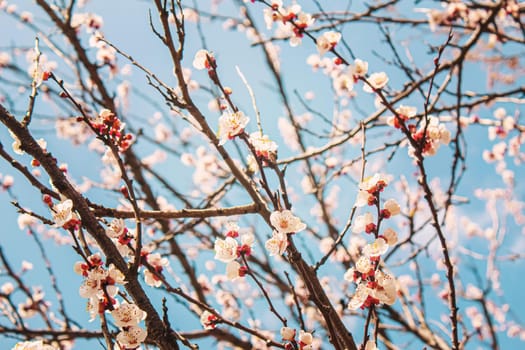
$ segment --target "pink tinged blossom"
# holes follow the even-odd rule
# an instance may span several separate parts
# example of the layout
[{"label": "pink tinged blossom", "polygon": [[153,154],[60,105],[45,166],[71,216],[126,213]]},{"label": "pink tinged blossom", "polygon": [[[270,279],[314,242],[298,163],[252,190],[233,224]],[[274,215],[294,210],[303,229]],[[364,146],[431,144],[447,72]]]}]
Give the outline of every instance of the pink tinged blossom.
[{"label": "pink tinged blossom", "polygon": [[278,146],[275,142],[269,139],[268,135],[264,135],[257,131],[258,132],[251,133],[249,139],[256,152],[257,155],[266,159],[270,159],[272,157],[276,157]]},{"label": "pink tinged blossom", "polygon": [[266,249],[270,255],[271,256],[284,254],[288,245],[288,241],[287,236],[286,234],[280,232],[274,231],[272,237],[266,241],[265,246]]},{"label": "pink tinged blossom", "polygon": [[384,204],[384,211],[383,216],[386,218],[400,214],[401,210],[399,205],[396,200],[392,199],[388,199]]},{"label": "pink tinged blossom", "polygon": [[396,244],[398,240],[397,232],[390,228],[388,228],[384,230],[382,235],[383,237],[386,241],[389,246],[392,246]]},{"label": "pink tinged blossom", "polygon": [[140,346],[145,340],[147,336],[147,331],[137,326],[131,326],[122,330],[117,334],[116,338],[119,344],[127,348],[134,349]]},{"label": "pink tinged blossom", "polygon": [[124,220],[120,218],[113,219],[109,226],[106,230],[106,233],[109,237],[113,238],[117,238],[123,234],[126,229],[125,225]]},{"label": "pink tinged blossom", "polygon": [[218,136],[220,140],[219,145],[224,145],[227,141],[232,139],[236,136],[241,134],[248,123],[250,119],[242,113],[244,112],[239,111],[235,112],[227,112],[223,113],[219,119],[219,127]]},{"label": "pink tinged blossom", "polygon": [[291,341],[295,339],[296,331],[295,329],[288,327],[282,327],[280,331],[281,336],[283,341]]},{"label": "pink tinged blossom", "polygon": [[162,282],[155,274],[148,270],[144,270],[144,279],[146,284],[152,287],[158,288],[159,287],[162,285]]},{"label": "pink tinged blossom", "polygon": [[0,291],[5,295],[9,295],[13,292],[15,288],[13,284],[10,282],[6,282],[0,287]]},{"label": "pink tinged blossom", "polygon": [[121,328],[133,326],[137,325],[146,318],[147,314],[136,305],[134,304],[129,304],[124,302],[117,308],[111,311],[111,315],[113,316],[116,326]]},{"label": "pink tinged blossom", "polygon": [[209,69],[211,66],[208,57],[213,58],[212,54],[206,50],[203,49],[196,52],[194,59],[192,64],[194,68],[198,70]]},{"label": "pink tinged blossom", "polygon": [[356,269],[352,267],[347,270],[343,276],[343,279],[349,282],[360,282],[357,280],[361,277],[358,276],[361,274],[357,273],[356,274],[357,270]]},{"label": "pink tinged blossom", "polygon": [[73,211],[73,203],[71,199],[67,199],[63,201],[54,205],[52,213],[53,219],[55,223],[54,227],[62,227],[66,228],[70,224],[76,223],[78,219],[76,215]]},{"label": "pink tinged blossom", "polygon": [[336,32],[332,31],[327,31],[329,32],[324,32],[316,41],[317,49],[319,53],[322,57],[325,53],[333,49],[341,39],[341,33]]},{"label": "pink tinged blossom", "polygon": [[343,96],[348,95],[352,92],[354,84],[354,78],[348,74],[344,73],[342,73],[333,79],[333,86],[338,96]]},{"label": "pink tinged blossom", "polygon": [[354,77],[364,77],[368,72],[368,62],[364,61],[360,59],[355,59],[351,69]]},{"label": "pink tinged blossom", "polygon": [[369,258],[365,256],[361,256],[357,261],[356,263],[355,270],[356,270],[362,274],[368,274],[373,267]]},{"label": "pink tinged blossom", "polygon": [[363,249],[363,254],[371,258],[375,258],[380,256],[384,254],[388,249],[388,244],[387,244],[385,239],[381,238],[377,238],[374,242],[366,245]]},{"label": "pink tinged blossom", "polygon": [[302,346],[309,345],[311,345],[313,342],[313,337],[311,333],[301,330],[299,336],[299,341]]},{"label": "pink tinged blossom", "polygon": [[380,271],[376,271],[375,277],[377,282],[377,286],[375,290],[374,297],[378,299],[382,303],[389,305],[393,305],[395,303],[397,295],[397,291],[395,279],[389,274]]},{"label": "pink tinged blossom", "polygon": [[389,80],[387,74],[383,72],[378,72],[380,73],[375,73],[371,74],[369,78],[366,80],[369,82],[364,84],[363,89],[365,92],[372,93],[376,90],[380,90],[386,86]]},{"label": "pink tinged blossom", "polygon": [[214,247],[215,253],[215,259],[223,262],[228,263],[234,260],[238,257],[238,253],[237,255],[239,245],[237,241],[231,237],[226,237],[224,240],[219,238],[215,241]]},{"label": "pink tinged blossom", "polygon": [[348,307],[351,310],[356,310],[362,307],[367,300],[372,291],[371,289],[366,286],[367,285],[360,283],[357,287],[355,293],[352,297],[349,302]]},{"label": "pink tinged blossom", "polygon": [[229,221],[224,225],[225,229],[225,234],[223,234],[227,237],[237,238],[239,236],[239,232],[240,228],[236,222],[234,221]]},{"label": "pink tinged blossom", "polygon": [[29,341],[19,342],[11,349],[14,350],[56,350],[56,348],[50,345],[46,344],[44,344],[42,340],[38,340],[36,341]]},{"label": "pink tinged blossom", "polygon": [[298,217],[294,216],[290,210],[284,210],[282,211],[277,211],[273,212],[270,216],[270,221],[273,227],[279,232],[284,234],[289,233],[296,233],[301,231],[306,228],[306,224],[302,222]]},{"label": "pink tinged blossom", "polygon": [[[372,229],[374,229],[375,231],[374,216],[369,212],[366,213],[357,217],[356,218],[353,225],[352,230],[353,233],[360,233],[365,231],[365,232],[369,233],[373,231]],[[371,226],[373,225],[374,227]]]},{"label": "pink tinged blossom", "polygon": [[201,314],[200,320],[201,324],[202,325],[204,329],[210,330],[215,329],[216,326],[218,322],[218,318],[213,314],[206,310]]},{"label": "pink tinged blossom", "polygon": [[246,271],[246,267],[241,266],[238,262],[234,260],[229,262],[226,267],[226,276],[228,280],[234,280],[245,275]]}]

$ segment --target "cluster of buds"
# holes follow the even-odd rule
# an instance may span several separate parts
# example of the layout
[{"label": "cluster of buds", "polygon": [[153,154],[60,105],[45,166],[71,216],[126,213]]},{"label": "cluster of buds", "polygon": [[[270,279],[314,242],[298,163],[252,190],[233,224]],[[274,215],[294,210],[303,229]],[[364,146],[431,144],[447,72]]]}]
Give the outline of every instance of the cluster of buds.
[{"label": "cluster of buds", "polygon": [[[252,252],[252,247],[255,241],[255,236],[251,233],[245,233],[241,235],[239,233],[239,226],[234,222],[228,222],[226,225],[225,239],[217,238],[214,244],[215,258],[216,259],[227,264],[226,269],[226,275],[229,280],[233,280],[239,277],[244,277],[248,271],[248,267],[240,264],[237,260],[240,258],[250,256]],[[240,242],[236,239],[240,237]]]},{"label": "cluster of buds", "polygon": [[313,349],[312,345],[314,339],[311,333],[301,330],[296,340],[296,330],[292,328],[284,326],[286,327],[282,327],[280,332],[281,334],[282,340],[286,342],[285,347],[286,350],[309,350]]},{"label": "cluster of buds", "polygon": [[133,135],[124,132],[125,123],[122,123],[121,121],[114,113],[107,109],[103,109],[95,120],[91,122],[91,126],[95,129],[98,135],[106,138],[110,142],[117,146],[120,152],[124,152],[131,146],[133,139]]},{"label": "cluster of buds", "polygon": [[[424,118],[420,124],[419,128],[413,123],[408,122],[415,117],[417,112],[416,107],[406,106],[403,105],[396,109],[396,115],[392,116],[387,119],[387,124],[396,128],[406,130],[410,133],[411,137],[419,146],[422,156],[431,156],[436,154],[441,144],[448,145],[450,141],[451,137],[450,131],[446,129],[445,125],[441,123],[437,117],[432,117]],[[411,144],[409,151],[409,155],[414,156],[415,151]]]},{"label": "cluster of buds", "polygon": [[400,205],[393,199],[389,199],[381,206],[380,195],[388,185],[388,178],[379,173],[361,182],[356,203],[357,207],[370,206],[375,207],[379,215],[375,220],[373,213],[368,212],[357,217],[354,223],[352,231],[356,233],[364,232],[368,234],[373,234],[375,238],[373,242],[363,247],[361,256],[356,262],[355,266],[348,269],[343,279],[357,284],[356,291],[349,303],[348,307],[352,310],[368,308],[382,303],[391,305],[396,301],[397,292],[395,278],[389,274],[380,270],[381,256],[386,253],[389,248],[397,242],[397,234],[393,229],[387,228],[380,233],[380,224],[384,221],[401,212]]}]

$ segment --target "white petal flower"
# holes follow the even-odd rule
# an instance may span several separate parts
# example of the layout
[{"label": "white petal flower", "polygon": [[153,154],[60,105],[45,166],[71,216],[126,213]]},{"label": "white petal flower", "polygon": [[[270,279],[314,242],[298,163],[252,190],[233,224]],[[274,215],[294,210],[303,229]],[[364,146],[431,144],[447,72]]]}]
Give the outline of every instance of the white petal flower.
[{"label": "white petal flower", "polygon": [[363,274],[367,274],[372,268],[372,265],[369,258],[365,256],[361,256],[357,261],[355,267],[355,269],[359,272]]},{"label": "white petal flower", "polygon": [[107,229],[106,228],[106,233],[109,237],[114,238],[118,238],[123,232],[124,234],[124,230],[126,227],[123,219],[118,218],[114,219],[113,219],[111,223]]},{"label": "white petal flower", "polygon": [[241,266],[237,261],[231,261],[227,264],[226,269],[226,275],[228,279],[229,280],[233,280],[239,277],[240,277],[239,272],[239,270]]},{"label": "white petal flower", "polygon": [[193,67],[198,70],[208,69],[210,65],[208,61],[208,56],[212,58],[212,54],[206,50],[202,49],[202,50],[197,51],[193,61]]},{"label": "white petal flower", "polygon": [[325,54],[327,52],[333,49],[341,39],[341,33],[336,32],[332,31],[327,31],[329,32],[324,32],[318,39],[317,37],[316,43],[318,51],[321,56]]},{"label": "white petal flower", "polygon": [[299,341],[305,345],[311,345],[313,341],[313,337],[311,333],[301,330],[299,336]]},{"label": "white petal flower", "polygon": [[140,322],[146,318],[146,312],[140,309],[137,305],[124,302],[117,308],[111,311],[111,315],[112,315],[115,321],[116,326],[121,328],[138,325]]},{"label": "white petal flower", "polygon": [[370,288],[363,284],[359,284],[356,289],[355,293],[351,299],[348,305],[348,308],[352,310],[356,310],[358,309],[364,304],[368,297],[371,293],[372,292]]},{"label": "white petal flower", "polygon": [[219,119],[219,127],[218,136],[220,140],[219,144],[222,145],[226,143],[226,141],[232,139],[236,136],[242,133],[249,121],[249,117],[245,116],[243,112],[240,111],[236,112],[227,112],[223,113]]},{"label": "white petal flower", "polygon": [[270,216],[270,221],[274,228],[281,233],[296,233],[301,231],[305,229],[306,225],[298,217],[294,216],[290,210],[285,210],[281,211],[277,211],[273,212]]},{"label": "white petal flower", "polygon": [[216,316],[210,312],[206,310],[201,314],[200,319],[200,321],[204,329],[210,330],[215,328],[218,320]]},{"label": "white petal flower", "polygon": [[393,229],[389,228],[388,228],[383,231],[383,234],[382,234],[386,241],[389,246],[392,246],[396,244],[398,240],[397,233]]},{"label": "white petal flower", "polygon": [[288,245],[288,240],[286,234],[281,233],[276,231],[274,231],[272,237],[266,241],[265,246],[270,255],[271,256],[284,254]]},{"label": "white petal flower", "polygon": [[117,341],[122,345],[127,348],[134,349],[138,347],[143,343],[147,336],[147,331],[137,326],[131,326],[123,330],[118,333],[116,337]]},{"label": "white petal flower", "polygon": [[56,350],[56,348],[50,345],[44,344],[42,340],[37,340],[39,341],[29,341],[19,342],[11,349],[14,350]]},{"label": "white petal flower", "polygon": [[288,327],[282,327],[280,331],[281,336],[283,341],[290,341],[294,340],[296,334],[296,330],[292,328]]},{"label": "white petal flower", "polygon": [[363,90],[366,92],[373,93],[375,89],[376,90],[383,89],[381,88],[385,87],[389,80],[388,76],[383,72],[378,72],[380,73],[375,73],[371,74],[369,78],[367,80],[369,84],[364,83]]},{"label": "white petal flower", "polygon": [[388,199],[384,204],[384,209],[388,210],[388,212],[389,216],[393,216],[398,215],[401,211],[400,207],[396,200],[392,199]]},{"label": "white petal flower", "polygon": [[216,239],[214,246],[215,253],[215,259],[227,263],[236,259],[237,257],[237,253],[239,244],[234,238],[230,237],[226,237],[224,240],[220,238]]},{"label": "white petal flower", "polygon": [[381,238],[377,238],[374,242],[366,245],[363,249],[363,254],[371,258],[377,257],[383,255],[388,249],[388,244],[387,244],[385,239]]},{"label": "white petal flower", "polygon": [[364,61],[360,59],[355,59],[352,68],[353,75],[358,77],[362,77],[366,75],[368,71],[368,62]]},{"label": "white petal flower", "polygon": [[53,217],[53,221],[55,222],[55,227],[62,227],[71,221],[77,219],[76,215],[73,211],[73,203],[71,199],[67,199],[54,205],[52,213]]}]

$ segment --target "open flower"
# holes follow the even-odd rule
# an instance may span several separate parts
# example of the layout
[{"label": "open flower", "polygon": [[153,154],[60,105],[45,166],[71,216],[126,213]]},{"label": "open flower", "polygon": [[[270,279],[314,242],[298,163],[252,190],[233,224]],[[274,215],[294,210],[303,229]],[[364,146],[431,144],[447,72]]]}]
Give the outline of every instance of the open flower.
[{"label": "open flower", "polygon": [[224,240],[219,238],[215,241],[214,247],[215,253],[215,259],[227,263],[234,260],[238,257],[238,248],[239,244],[234,238],[230,237],[226,237]]},{"label": "open flower", "polygon": [[67,199],[63,201],[54,205],[52,212],[54,222],[56,227],[62,227],[67,228],[72,224],[78,224],[78,219],[76,215],[73,211],[73,203],[71,199]]},{"label": "open flower", "polygon": [[208,57],[212,58],[213,56],[211,53],[206,50],[202,49],[202,50],[197,51],[193,61],[193,67],[198,70],[209,69],[211,65],[208,59]]},{"label": "open flower", "polygon": [[219,129],[218,136],[220,140],[219,144],[221,145],[225,144],[227,140],[231,140],[236,136],[242,133],[249,121],[249,119],[242,111],[232,112],[227,112],[223,113],[219,119]]},{"label": "open flower", "polygon": [[385,87],[389,80],[388,76],[384,72],[380,72],[378,73],[374,73],[367,79],[368,83],[363,86],[363,89],[365,92],[372,93],[376,90],[383,89],[381,88]]},{"label": "open flower", "polygon": [[111,311],[111,315],[112,315],[115,321],[115,325],[121,328],[138,325],[140,322],[146,318],[146,312],[140,309],[137,305],[124,302],[117,308]]},{"label": "open flower", "polygon": [[206,310],[201,314],[200,321],[201,323],[204,328],[208,330],[211,330],[215,328],[218,322],[218,318],[213,314]]},{"label": "open flower", "polygon": [[301,222],[300,218],[294,216],[290,210],[284,210],[282,211],[277,211],[273,212],[270,216],[270,221],[274,228],[281,233],[296,233],[301,231],[306,228],[306,223]]},{"label": "open flower", "polygon": [[130,326],[122,330],[117,334],[116,338],[119,343],[126,348],[133,349],[137,348],[143,343],[147,336],[147,331],[137,326]]},{"label": "open flower", "polygon": [[373,258],[379,257],[380,256],[384,254],[388,249],[388,244],[387,244],[385,239],[381,238],[377,238],[374,242],[366,245],[363,249],[363,254],[368,257]]},{"label": "open flower", "polygon": [[367,74],[368,70],[368,62],[364,61],[360,59],[355,59],[354,61],[354,65],[352,66],[352,70],[354,77],[363,77]]},{"label": "open flower", "polygon": [[318,51],[321,56],[325,54],[327,52],[333,49],[341,39],[341,33],[340,33],[333,31],[327,31],[322,34],[318,39],[317,37],[316,43]]},{"label": "open flower", "polygon": [[272,237],[266,241],[265,246],[265,247],[271,256],[284,254],[288,245],[288,240],[286,235],[287,234],[276,231],[274,231]]}]

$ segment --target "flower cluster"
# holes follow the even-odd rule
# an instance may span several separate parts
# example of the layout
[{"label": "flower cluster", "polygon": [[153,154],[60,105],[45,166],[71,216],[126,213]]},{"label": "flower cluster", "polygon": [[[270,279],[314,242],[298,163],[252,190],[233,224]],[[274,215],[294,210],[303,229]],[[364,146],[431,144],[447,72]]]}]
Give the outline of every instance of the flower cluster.
[{"label": "flower cluster", "polygon": [[133,138],[133,136],[124,132],[125,123],[122,123],[121,121],[114,113],[107,109],[103,109],[95,120],[91,122],[92,126],[100,136],[106,137],[107,139],[118,147],[120,152],[126,151],[131,145]]},{"label": "flower cluster", "polygon": [[124,302],[112,310],[111,314],[114,319],[116,325],[121,329],[116,338],[119,344],[125,349],[135,349],[139,347],[141,343],[143,343],[147,336],[147,331],[137,325],[146,318],[147,314],[134,304]]},{"label": "flower cluster", "polygon": [[[248,270],[248,267],[243,265],[237,261],[238,258],[250,256],[252,252],[252,247],[255,242],[255,236],[251,233],[239,234],[239,226],[233,222],[228,222],[226,228],[225,239],[217,238],[214,244],[215,258],[216,259],[227,264],[226,269],[226,275],[229,280],[233,280],[239,277],[245,276]],[[240,238],[240,244],[237,239]]]},{"label": "flower cluster", "polygon": [[87,308],[91,316],[90,320],[94,320],[97,315],[107,310],[112,310],[114,306],[117,302],[115,298],[119,290],[118,284],[124,284],[124,275],[112,264],[107,268],[103,267],[103,263],[99,252],[88,257],[86,261],[82,262],[77,262],[74,266],[74,271],[85,278],[80,286],[79,293],[81,297],[89,299]]},{"label": "flower cluster", "polygon": [[90,321],[94,320],[96,316],[105,312],[109,311],[113,317],[116,325],[121,329],[116,338],[122,349],[136,349],[146,338],[148,332],[137,325],[146,318],[146,313],[135,305],[124,302],[120,304],[116,298],[120,288],[116,285],[121,285],[125,283],[125,276],[111,263],[108,268],[103,267],[104,263],[99,253],[89,256],[84,262],[77,262],[74,266],[74,271],[85,278],[81,285],[79,292],[80,296],[88,299],[88,304],[87,309],[91,316]]},{"label": "flower cluster", "polygon": [[277,153],[278,145],[267,136],[269,135],[263,135],[261,132],[257,131],[250,134],[249,139],[250,144],[254,147],[257,157],[259,157],[265,161],[275,161],[277,157]]},{"label": "flower cluster", "polygon": [[357,217],[351,230],[355,233],[365,232],[374,235],[375,241],[364,246],[359,257],[354,266],[346,271],[344,279],[357,284],[356,290],[348,305],[349,309],[354,310],[373,306],[381,303],[391,305],[395,302],[397,293],[395,278],[380,269],[381,256],[386,253],[389,248],[397,242],[397,233],[389,227],[379,234],[381,224],[385,220],[400,213],[401,209],[398,203],[392,199],[385,201],[381,207],[380,194],[388,185],[388,178],[380,174],[376,174],[360,183],[356,205],[357,207],[374,206],[379,214],[377,220],[370,211]]},{"label": "flower cluster", "polygon": [[169,261],[166,257],[162,257],[160,253],[150,253],[143,249],[142,254],[143,258],[145,258],[148,264],[155,270],[156,274],[151,271],[147,269],[144,270],[144,276],[146,284],[147,284],[153,287],[161,287],[162,283],[157,274],[161,274],[165,267],[169,266]]},{"label": "flower cluster", "polygon": [[268,29],[271,29],[274,22],[278,22],[281,23],[281,30],[284,34],[285,37],[290,37],[290,45],[294,47],[299,45],[306,29],[314,23],[314,19],[312,15],[301,11],[301,6],[297,4],[294,4],[288,7],[283,6],[282,0],[272,0],[269,8],[264,10],[264,19]]},{"label": "flower cluster", "polygon": [[299,334],[298,339],[296,339],[296,330],[292,328],[286,326],[281,328],[280,333],[283,341],[285,341],[285,349],[313,350],[312,346],[314,339],[311,333],[301,330]]},{"label": "flower cluster", "polygon": [[290,210],[274,211],[270,216],[270,221],[274,229],[271,238],[266,241],[265,246],[271,256],[276,255],[283,255],[288,245],[288,234],[293,234],[301,231],[306,228],[306,224],[302,222],[300,218],[293,215]]},{"label": "flower cluster", "polygon": [[[424,156],[432,156],[436,154],[441,144],[448,145],[450,141],[451,137],[450,131],[446,129],[445,125],[441,123],[437,117],[429,117],[427,122],[426,118],[417,130],[414,125],[409,125],[408,129],[411,133],[412,138],[417,142],[421,144],[421,154]],[[414,156],[416,152],[412,146],[409,150],[409,155]]]}]

